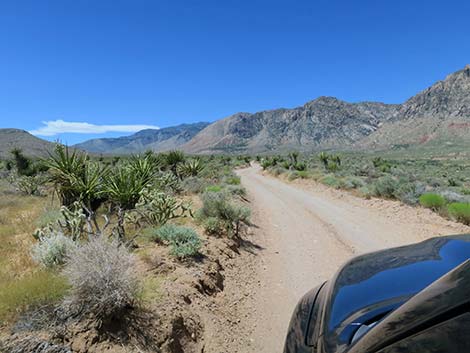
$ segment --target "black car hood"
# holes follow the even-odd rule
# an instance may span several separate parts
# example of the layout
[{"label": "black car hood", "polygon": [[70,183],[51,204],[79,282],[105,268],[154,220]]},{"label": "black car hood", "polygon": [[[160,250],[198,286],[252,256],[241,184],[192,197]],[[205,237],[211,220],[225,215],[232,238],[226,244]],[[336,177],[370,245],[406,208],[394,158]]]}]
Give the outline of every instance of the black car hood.
[{"label": "black car hood", "polygon": [[445,274],[466,260],[470,258],[470,235],[454,236],[435,238],[416,244],[372,253],[356,257],[342,267],[330,284],[323,319],[323,343],[326,352],[343,352],[349,347],[353,334],[361,324],[367,324],[378,320],[385,315],[398,307],[414,295]]}]

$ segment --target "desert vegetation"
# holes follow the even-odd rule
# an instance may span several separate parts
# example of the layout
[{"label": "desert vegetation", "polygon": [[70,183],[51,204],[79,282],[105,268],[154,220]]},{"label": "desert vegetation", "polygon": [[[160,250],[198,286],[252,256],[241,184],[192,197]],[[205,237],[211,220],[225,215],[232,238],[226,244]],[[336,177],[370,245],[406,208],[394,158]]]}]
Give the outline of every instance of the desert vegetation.
[{"label": "desert vegetation", "polygon": [[263,169],[276,176],[284,177],[291,181],[297,179],[311,179],[333,188],[349,190],[359,196],[367,198],[375,197],[399,200],[406,204],[428,208],[444,216],[469,225],[468,210],[470,206],[470,164],[467,159],[462,159],[451,156],[436,158],[396,153],[336,153],[326,152],[302,154],[295,152],[283,155],[263,156],[255,157]]},{"label": "desert vegetation", "polygon": [[[163,292],[171,292],[175,283],[175,273],[182,277],[182,283],[195,295],[205,295],[220,290],[221,274],[213,272],[214,262],[221,272],[220,259],[208,250],[216,244],[230,248],[239,246],[244,228],[249,225],[250,210],[244,197],[245,192],[233,170],[248,163],[250,158],[221,156],[193,157],[178,151],[157,154],[150,152],[128,157],[95,157],[58,145],[47,159],[31,159],[15,148],[10,159],[1,161],[0,202],[0,235],[2,239],[0,250],[0,322],[4,334],[19,324],[33,328],[22,331],[21,340],[26,352],[45,337],[51,337],[56,325],[65,325],[88,332],[92,329],[96,338],[83,344],[88,346],[115,339],[117,344],[125,341],[151,351],[165,346],[172,337],[172,321],[179,312],[172,296],[162,299]],[[138,318],[148,314],[149,329],[161,335],[153,340],[143,342],[138,333],[121,330],[118,334],[109,332],[111,323],[119,322],[129,328],[136,327]],[[186,330],[196,345],[204,323],[188,310],[193,325]],[[74,344],[74,334],[72,328],[55,342],[60,345]],[[2,346],[7,350],[18,342],[18,337],[7,334]],[[162,314],[168,322],[166,332],[159,326]]]}]

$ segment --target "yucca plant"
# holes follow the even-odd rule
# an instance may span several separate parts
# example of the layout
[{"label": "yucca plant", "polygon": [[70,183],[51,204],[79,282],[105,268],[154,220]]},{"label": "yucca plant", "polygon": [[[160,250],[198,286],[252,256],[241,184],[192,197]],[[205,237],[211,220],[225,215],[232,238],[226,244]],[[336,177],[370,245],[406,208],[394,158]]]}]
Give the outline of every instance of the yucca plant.
[{"label": "yucca plant", "polygon": [[49,153],[49,158],[44,161],[49,168],[50,180],[54,185],[54,187],[61,201],[62,205],[69,206],[79,199],[79,193],[75,188],[73,184],[75,180],[82,178],[85,172],[86,159],[86,155],[79,153],[75,150],[70,153],[68,146],[57,144],[54,149],[54,153]]},{"label": "yucca plant", "polygon": [[131,156],[131,157],[128,163],[128,166],[138,179],[140,179],[143,184],[147,184],[151,182],[159,170],[160,164],[160,160],[154,156],[151,152],[147,152],[144,156]]},{"label": "yucca plant", "polygon": [[105,190],[107,197],[112,204],[117,207],[117,214],[118,222],[116,227],[117,237],[122,240],[125,236],[124,225],[125,214],[129,210],[133,209],[140,198],[142,192],[149,183],[147,179],[135,172],[135,169],[130,165],[123,165],[114,169],[112,173],[110,173],[106,181]]},{"label": "yucca plant", "polygon": [[178,171],[178,166],[184,162],[185,160],[185,156],[183,152],[178,150],[172,150],[174,151],[169,151],[165,156],[165,162],[168,167],[172,172],[174,175],[179,176]]},{"label": "yucca plant", "polygon": [[328,166],[329,159],[329,155],[327,153],[323,152],[321,152],[318,156],[318,157],[323,164],[326,169]]},{"label": "yucca plant", "polygon": [[179,175],[183,176],[184,177],[197,176],[203,171],[204,167],[203,163],[202,162],[199,158],[196,158],[188,160],[186,162],[180,165],[179,170]]}]

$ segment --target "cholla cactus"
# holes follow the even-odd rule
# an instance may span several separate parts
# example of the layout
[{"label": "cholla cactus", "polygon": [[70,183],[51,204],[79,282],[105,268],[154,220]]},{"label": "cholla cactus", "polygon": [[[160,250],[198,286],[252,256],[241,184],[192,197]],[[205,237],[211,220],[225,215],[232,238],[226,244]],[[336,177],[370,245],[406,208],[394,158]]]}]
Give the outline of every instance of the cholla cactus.
[{"label": "cholla cactus", "polygon": [[58,220],[58,224],[64,232],[65,232],[74,240],[76,240],[83,236],[84,231],[84,227],[86,223],[86,216],[83,211],[78,202],[75,202],[70,209],[64,206],[61,207],[61,213],[63,217],[63,220]]},{"label": "cholla cactus", "polygon": [[86,217],[83,211],[78,202],[76,202],[71,209],[64,206],[61,207],[60,212],[61,210],[62,219],[60,219],[55,222],[49,223],[45,227],[36,229],[33,234],[33,237],[38,240],[48,237],[55,233],[60,233],[70,237],[72,241],[74,241],[80,238],[85,234],[84,227],[87,221]]},{"label": "cholla cactus", "polygon": [[136,209],[134,213],[134,217],[136,215],[148,223],[154,226],[160,226],[164,224],[168,221],[175,218],[184,217],[188,215],[192,216],[191,205],[179,200],[172,196],[154,189],[144,189],[144,190],[139,201],[136,205]]}]

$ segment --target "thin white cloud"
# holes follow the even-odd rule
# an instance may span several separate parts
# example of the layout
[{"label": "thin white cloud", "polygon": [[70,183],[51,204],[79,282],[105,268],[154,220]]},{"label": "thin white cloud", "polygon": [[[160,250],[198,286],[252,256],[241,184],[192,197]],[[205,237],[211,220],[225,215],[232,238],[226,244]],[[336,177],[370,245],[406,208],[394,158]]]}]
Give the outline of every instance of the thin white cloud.
[{"label": "thin white cloud", "polygon": [[47,136],[54,136],[63,133],[99,134],[110,132],[136,132],[145,129],[159,129],[159,126],[147,125],[97,125],[84,122],[69,122],[62,120],[56,120],[54,121],[43,121],[44,126],[41,127],[35,130],[29,131],[32,135]]}]

